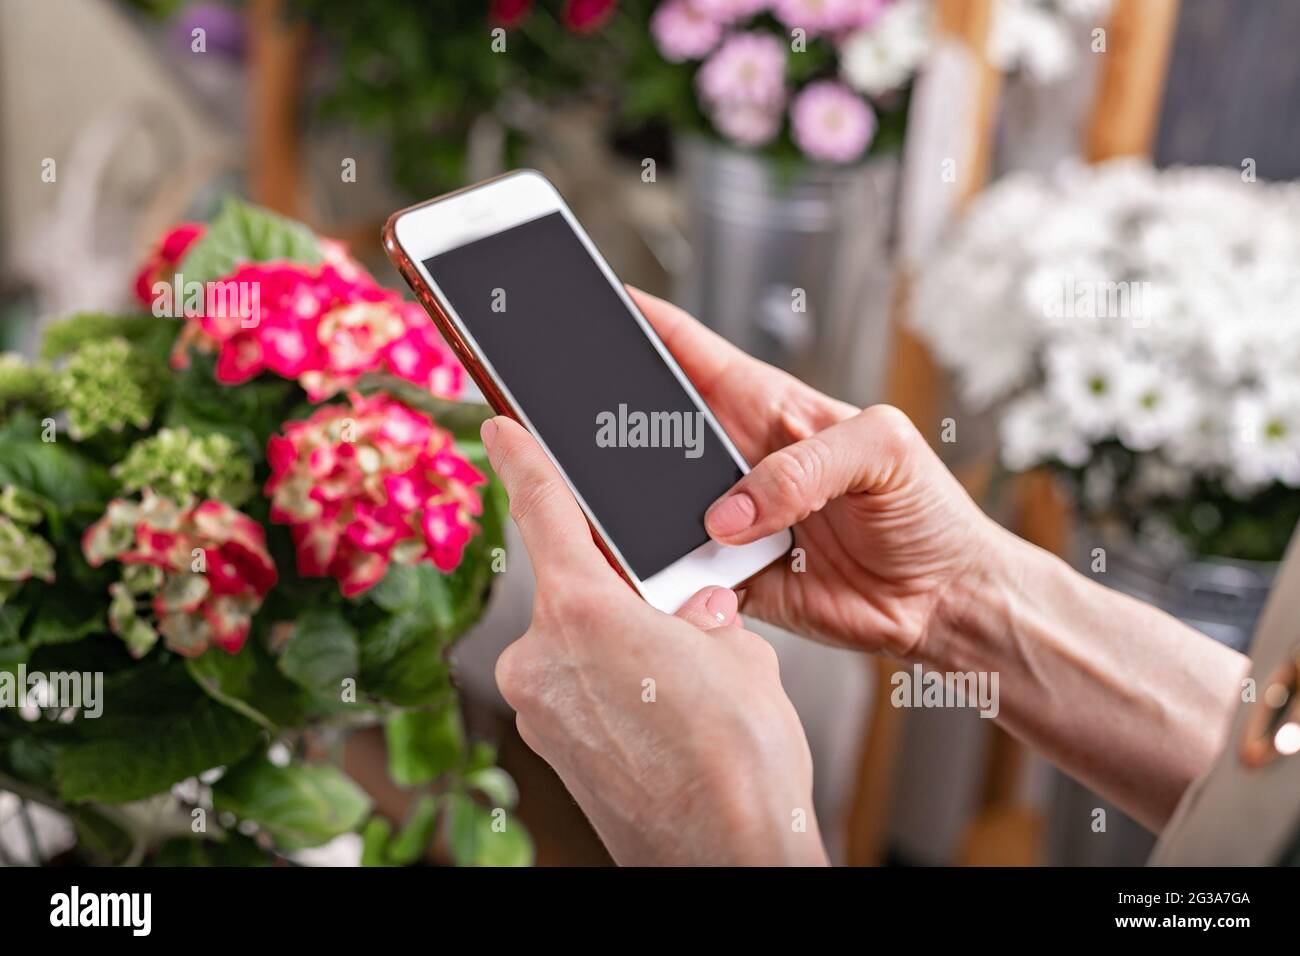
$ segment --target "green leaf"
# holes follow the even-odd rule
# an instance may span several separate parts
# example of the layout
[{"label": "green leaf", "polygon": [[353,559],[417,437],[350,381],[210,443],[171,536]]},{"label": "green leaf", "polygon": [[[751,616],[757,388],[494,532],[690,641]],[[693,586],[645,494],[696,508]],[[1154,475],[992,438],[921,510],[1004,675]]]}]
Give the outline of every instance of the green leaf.
[{"label": "green leaf", "polygon": [[36,609],[26,640],[30,647],[73,642],[89,635],[108,632],[108,623],[102,603],[92,603],[86,600],[84,595],[64,590],[57,595],[52,591],[46,592],[46,597]]},{"label": "green leaf", "polygon": [[462,793],[450,793],[446,798],[448,813],[448,844],[454,862],[460,866],[530,866],[533,860],[533,844],[527,832],[520,822],[500,808],[488,809]]},{"label": "green leaf", "polygon": [[305,703],[300,689],[281,674],[257,642],[250,640],[238,654],[231,655],[217,648],[210,649],[198,658],[187,659],[186,665],[192,677],[204,691],[218,701],[270,730],[297,725],[305,714]]},{"label": "green leaf", "polygon": [[428,782],[462,765],[465,749],[465,734],[458,707],[452,701],[437,711],[415,710],[400,713],[390,718],[384,726],[388,751],[390,776],[399,786],[417,786]]},{"label": "green leaf", "polygon": [[359,685],[365,692],[400,706],[425,706],[440,703],[448,698],[452,689],[449,665],[444,656],[445,646],[427,616],[416,611],[405,611],[380,620],[362,632],[360,648],[361,675]]},{"label": "green leaf", "polygon": [[114,492],[114,482],[105,470],[85,460],[69,448],[66,441],[45,442],[41,440],[39,424],[31,420],[28,427],[7,427],[0,436],[0,485],[12,484],[38,495],[64,511],[80,505],[93,508],[102,506]]},{"label": "green leaf", "polygon": [[438,804],[434,796],[426,794],[418,800],[412,809],[402,830],[388,843],[386,855],[388,861],[391,865],[408,866],[417,862],[423,857],[432,841],[434,834]]},{"label": "green leaf", "polygon": [[78,850],[89,857],[97,865],[112,865],[120,863],[127,858],[133,848],[134,842],[130,834],[117,824],[90,807],[78,806],[70,809],[68,815],[76,830]]},{"label": "green leaf", "polygon": [[355,830],[370,813],[370,799],[352,780],[336,768],[328,765],[291,764],[280,768],[262,758],[233,767],[213,787],[214,806],[218,812],[230,812],[240,819],[255,822],[267,832],[281,850],[289,851],[321,845],[342,834]]},{"label": "green leaf", "polygon": [[356,632],[339,611],[331,608],[308,608],[296,621],[292,637],[279,659],[279,669],[297,684],[318,694],[338,697],[343,679],[356,677],[359,670],[359,650]]},{"label": "green leaf", "polygon": [[514,781],[506,771],[498,767],[488,767],[465,774],[464,781],[467,786],[482,793],[493,805],[511,809],[516,805],[518,798],[518,790]]},{"label": "green leaf", "polygon": [[[96,800],[113,804],[140,799],[165,790],[175,783],[214,767],[230,764],[245,756],[260,738],[258,725],[205,697],[195,688],[198,698],[190,707],[178,712],[159,712],[149,728],[132,727],[130,731],[70,746],[61,751],[55,765],[61,796],[68,801]],[[106,717],[100,720],[106,724],[115,723]]]},{"label": "green leaf", "polygon": [[311,265],[320,261],[321,255],[316,237],[304,226],[263,209],[243,203],[232,197],[226,200],[220,212],[183,258],[179,271],[187,283],[193,281],[203,283],[228,277],[241,263],[284,260]]},{"label": "green leaf", "polygon": [[153,857],[150,865],[166,867],[258,867],[271,865],[271,860],[252,838],[236,833],[228,833],[221,842],[183,837],[173,838],[162,845]]},{"label": "green leaf", "polygon": [[361,867],[380,867],[389,866],[388,847],[392,834],[392,826],[384,817],[375,816],[368,820],[362,832],[362,842]]}]

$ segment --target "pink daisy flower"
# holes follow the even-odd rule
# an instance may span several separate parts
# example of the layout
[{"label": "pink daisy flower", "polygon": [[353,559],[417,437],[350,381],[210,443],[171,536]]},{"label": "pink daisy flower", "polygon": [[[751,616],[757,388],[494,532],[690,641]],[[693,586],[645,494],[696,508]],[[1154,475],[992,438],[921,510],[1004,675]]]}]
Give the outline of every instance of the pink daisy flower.
[{"label": "pink daisy flower", "polygon": [[860,158],[869,146],[876,129],[875,115],[868,104],[858,95],[842,84],[830,80],[809,84],[795,99],[791,108],[792,133],[796,143],[810,159],[832,163],[850,163]]},{"label": "pink daisy flower", "polygon": [[842,30],[861,25],[865,11],[873,14],[880,5],[879,0],[774,0],[774,14],[790,28],[803,28],[810,36]]},{"label": "pink daisy flower", "polygon": [[702,96],[711,104],[745,105],[774,107],[784,102],[785,90],[786,49],[782,42],[771,34],[755,32],[740,32],[731,36],[701,67],[697,79]]},{"label": "pink daisy flower", "polygon": [[771,141],[779,133],[782,117],[781,108],[762,105],[736,104],[720,104],[713,110],[712,118],[715,125],[722,134],[740,145],[747,147],[760,147]]},{"label": "pink daisy flower", "polygon": [[650,29],[662,55],[671,62],[680,62],[699,59],[708,54],[721,39],[723,28],[720,21],[700,10],[698,4],[699,0],[670,0],[657,9],[651,20]]}]

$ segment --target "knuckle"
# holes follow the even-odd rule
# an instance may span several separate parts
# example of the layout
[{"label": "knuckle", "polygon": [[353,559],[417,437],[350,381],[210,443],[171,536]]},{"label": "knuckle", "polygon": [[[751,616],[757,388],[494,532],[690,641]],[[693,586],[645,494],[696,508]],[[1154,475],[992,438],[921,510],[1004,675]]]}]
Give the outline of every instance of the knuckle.
[{"label": "knuckle", "polygon": [[517,525],[524,525],[541,509],[545,508],[554,490],[546,484],[541,482],[531,481],[514,488],[514,492],[509,497],[509,507],[510,515]]},{"label": "knuckle", "polygon": [[912,446],[918,433],[910,418],[899,408],[886,404],[878,404],[868,408],[861,413],[861,417],[878,439],[889,448],[902,451]]},{"label": "knuckle", "polygon": [[523,711],[529,702],[527,667],[524,659],[527,651],[524,645],[526,635],[506,647],[498,657],[495,668],[495,678],[499,690],[509,705],[517,711]]},{"label": "knuckle", "polygon": [[802,500],[810,493],[816,493],[829,469],[833,450],[820,438],[810,438],[778,451],[770,458],[769,477],[778,494],[787,499],[794,498]]}]

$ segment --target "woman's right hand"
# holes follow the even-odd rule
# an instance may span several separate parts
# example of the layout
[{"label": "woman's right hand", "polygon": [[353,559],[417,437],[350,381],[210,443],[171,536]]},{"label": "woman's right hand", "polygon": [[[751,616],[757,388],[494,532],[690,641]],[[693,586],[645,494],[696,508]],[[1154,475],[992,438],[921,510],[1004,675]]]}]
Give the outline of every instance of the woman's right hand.
[{"label": "woman's right hand", "polygon": [[909,657],[921,656],[926,633],[944,597],[966,591],[953,587],[1012,539],[979,509],[902,412],[886,405],[859,410],[823,395],[789,375],[748,356],[671,304],[634,290],[636,302],[746,458],[758,464],[706,515],[706,529],[718,542],[738,546],[793,525],[796,552],[766,570],[751,583],[744,610],[777,625],[836,644]]}]

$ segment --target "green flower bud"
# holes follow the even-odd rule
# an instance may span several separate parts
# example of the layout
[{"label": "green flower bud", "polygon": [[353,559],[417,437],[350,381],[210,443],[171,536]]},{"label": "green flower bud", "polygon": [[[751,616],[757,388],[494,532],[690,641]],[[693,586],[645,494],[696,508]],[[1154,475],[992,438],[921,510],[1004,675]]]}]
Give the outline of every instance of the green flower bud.
[{"label": "green flower bud", "polygon": [[191,498],[220,500],[237,507],[250,497],[254,489],[252,463],[239,450],[234,441],[219,433],[197,436],[183,428],[163,429],[156,434],[135,443],[113,472],[128,493],[146,488],[177,501]]},{"label": "green flower bud", "polygon": [[77,440],[106,431],[119,432],[129,426],[143,428],[148,426],[160,397],[161,385],[159,370],[135,350],[125,338],[115,337],[83,344],[70,356],[58,376],[57,385],[58,398],[67,414],[71,436]]}]

